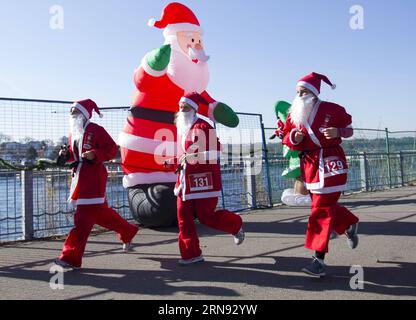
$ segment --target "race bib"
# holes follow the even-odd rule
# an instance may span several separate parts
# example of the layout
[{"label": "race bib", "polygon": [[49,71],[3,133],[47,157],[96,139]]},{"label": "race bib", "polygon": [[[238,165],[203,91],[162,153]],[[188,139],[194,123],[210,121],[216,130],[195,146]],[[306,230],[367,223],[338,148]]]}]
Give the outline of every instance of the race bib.
[{"label": "race bib", "polygon": [[213,184],[212,173],[203,173],[199,174],[190,174],[188,178],[189,179],[190,191],[192,192],[196,192],[210,190],[214,189]]},{"label": "race bib", "polygon": [[338,157],[329,157],[324,160],[325,177],[333,176],[347,173],[347,164]]}]

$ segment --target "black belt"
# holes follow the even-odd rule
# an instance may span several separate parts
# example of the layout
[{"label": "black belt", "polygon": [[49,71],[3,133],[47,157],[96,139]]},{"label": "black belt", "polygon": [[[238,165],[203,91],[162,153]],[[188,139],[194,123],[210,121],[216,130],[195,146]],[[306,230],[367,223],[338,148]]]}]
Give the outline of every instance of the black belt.
[{"label": "black belt", "polygon": [[130,115],[135,118],[169,124],[174,124],[175,118],[175,113],[173,112],[158,110],[151,109],[140,107],[132,107],[130,110]]}]

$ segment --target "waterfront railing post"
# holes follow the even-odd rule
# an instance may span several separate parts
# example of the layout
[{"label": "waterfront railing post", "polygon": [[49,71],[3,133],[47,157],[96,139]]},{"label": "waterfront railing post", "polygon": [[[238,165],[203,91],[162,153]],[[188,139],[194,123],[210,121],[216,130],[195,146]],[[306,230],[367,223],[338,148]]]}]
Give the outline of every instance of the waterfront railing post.
[{"label": "waterfront railing post", "polygon": [[21,175],[22,179],[21,178],[22,188],[22,229],[24,240],[32,240],[34,237],[34,226],[33,222],[34,222],[33,216],[34,212],[33,199],[33,171],[21,171]]},{"label": "waterfront railing post", "polygon": [[272,207],[273,205],[272,191],[271,180],[269,164],[268,151],[266,140],[264,123],[263,122],[263,118],[264,117],[260,116],[262,135],[262,145],[263,149],[264,161],[266,169],[267,184],[268,190],[267,188],[269,200],[269,206]]},{"label": "waterfront railing post", "polygon": [[368,164],[367,153],[365,152],[360,152],[360,168],[361,184],[361,188],[368,192],[369,190],[369,179]]},{"label": "waterfront railing post", "polygon": [[257,208],[256,182],[255,167],[255,147],[254,143],[250,143],[250,150],[249,159],[245,161],[246,175],[246,180],[247,196],[248,204],[251,209],[253,209]]},{"label": "waterfront railing post", "polygon": [[401,186],[403,187],[405,186],[404,169],[404,156],[402,151],[401,150],[399,154],[400,160],[400,172],[401,182]]},{"label": "waterfront railing post", "polygon": [[389,188],[392,188],[392,176],[391,167],[390,150],[389,132],[388,128],[385,129],[386,137],[386,143],[387,161],[388,174],[389,184]]}]

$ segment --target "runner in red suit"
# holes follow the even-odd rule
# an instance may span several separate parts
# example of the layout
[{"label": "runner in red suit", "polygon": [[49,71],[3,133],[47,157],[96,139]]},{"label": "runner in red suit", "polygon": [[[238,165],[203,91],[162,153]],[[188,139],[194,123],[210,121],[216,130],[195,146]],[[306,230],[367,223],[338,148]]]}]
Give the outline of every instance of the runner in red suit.
[{"label": "runner in red suit", "polygon": [[107,205],[105,193],[107,180],[107,172],[103,162],[114,159],[119,149],[105,129],[89,121],[94,110],[100,115],[98,107],[92,100],[84,100],[72,104],[70,121],[71,129],[69,137],[69,150],[61,151],[59,161],[62,163],[69,162],[74,164],[72,182],[69,201],[76,209],[74,220],[75,225],[65,242],[62,254],[59,259],[55,260],[56,264],[66,268],[81,268],[82,260],[87,240],[95,223],[118,233],[120,239],[123,243],[123,249],[126,253],[130,249],[132,240],[138,232],[138,227],[129,223]]},{"label": "runner in red suit", "polygon": [[313,72],[299,81],[297,87],[298,94],[291,108],[290,113],[285,125],[283,143],[293,150],[301,151],[301,166],[302,176],[312,197],[312,207],[306,237],[306,248],[316,251],[311,265],[302,270],[307,273],[319,277],[325,276],[325,266],[324,261],[325,255],[328,251],[328,245],[332,230],[340,235],[347,234],[349,246],[354,249],[358,244],[358,218],[347,209],[337,203],[342,193],[346,188],[348,168],[345,155],[341,146],[342,138],[348,138],[353,135],[352,118],[343,107],[333,103],[321,101],[318,97],[320,93],[321,80],[325,82],[335,89],[334,85],[324,76]]},{"label": "runner in red suit", "polygon": [[176,125],[178,129],[179,159],[178,164],[180,169],[174,193],[177,197],[179,232],[179,246],[182,259],[178,261],[182,265],[187,265],[204,261],[194,221],[195,213],[200,223],[217,230],[233,235],[235,244],[240,245],[244,240],[244,233],[242,227],[243,222],[241,216],[226,210],[217,210],[218,198],[221,194],[221,173],[219,161],[221,146],[214,128],[207,122],[195,115],[199,108],[207,103],[199,94],[188,94],[180,100],[180,110],[176,118]]}]

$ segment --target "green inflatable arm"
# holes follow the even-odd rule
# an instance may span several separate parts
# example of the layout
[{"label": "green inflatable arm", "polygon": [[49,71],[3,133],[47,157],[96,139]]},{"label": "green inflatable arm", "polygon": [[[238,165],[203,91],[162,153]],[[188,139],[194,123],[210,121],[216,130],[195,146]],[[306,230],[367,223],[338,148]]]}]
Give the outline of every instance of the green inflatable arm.
[{"label": "green inflatable arm", "polygon": [[213,113],[214,118],[216,122],[228,127],[232,128],[236,128],[239,124],[239,120],[238,115],[234,112],[232,108],[225,104],[220,102],[221,103],[218,103]]},{"label": "green inflatable arm", "polygon": [[148,64],[153,70],[158,71],[162,71],[166,69],[170,61],[171,53],[171,47],[168,43],[168,45],[164,45],[160,48],[152,51],[148,54],[147,59]]},{"label": "green inflatable arm", "polygon": [[[282,176],[286,178],[293,178],[298,179],[301,175],[300,165],[299,152],[297,151],[290,150],[287,146],[283,146],[283,156],[287,159],[289,159],[289,167],[284,170]],[[275,104],[274,109],[277,119],[283,121],[281,122],[286,123],[289,112],[291,106],[288,102],[284,101],[280,101]]]}]

